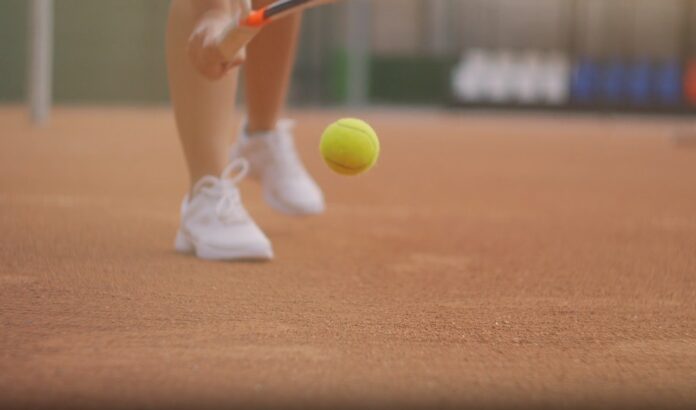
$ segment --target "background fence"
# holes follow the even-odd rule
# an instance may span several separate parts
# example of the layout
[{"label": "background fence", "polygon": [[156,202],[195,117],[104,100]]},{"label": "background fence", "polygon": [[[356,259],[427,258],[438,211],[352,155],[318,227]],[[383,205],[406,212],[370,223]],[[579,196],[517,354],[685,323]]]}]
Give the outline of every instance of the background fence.
[{"label": "background fence", "polygon": [[[591,107],[683,111],[696,105],[696,31],[695,0],[350,0],[307,13],[291,100],[296,104],[356,103],[461,105],[579,109]],[[60,0],[55,3],[55,36],[54,95],[58,103],[161,103],[167,100],[163,46],[168,0]],[[28,23],[26,0],[0,0],[0,101],[19,101],[25,96]]]}]

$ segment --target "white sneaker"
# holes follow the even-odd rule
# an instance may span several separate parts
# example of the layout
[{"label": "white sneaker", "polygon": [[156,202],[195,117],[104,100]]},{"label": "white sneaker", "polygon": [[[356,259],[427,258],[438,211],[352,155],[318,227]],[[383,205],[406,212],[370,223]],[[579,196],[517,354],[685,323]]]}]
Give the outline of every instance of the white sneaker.
[{"label": "white sneaker", "polygon": [[244,128],[238,142],[232,149],[230,156],[231,160],[246,158],[250,164],[250,176],[261,182],[266,202],[273,208],[283,213],[294,215],[309,215],[322,213],[325,208],[323,195],[321,190],[305,169],[296,151],[291,130],[294,122],[287,120],[282,120],[276,130],[249,136]]},{"label": "white sneaker", "polygon": [[239,159],[229,164],[220,177],[206,176],[195,184],[191,193],[184,199],[181,210],[181,225],[176,237],[175,250],[184,253],[195,253],[199,258],[211,260],[237,260],[241,259],[262,260],[272,259],[273,255],[271,243],[251,218],[243,206],[237,185],[247,174],[249,166],[245,160]]}]

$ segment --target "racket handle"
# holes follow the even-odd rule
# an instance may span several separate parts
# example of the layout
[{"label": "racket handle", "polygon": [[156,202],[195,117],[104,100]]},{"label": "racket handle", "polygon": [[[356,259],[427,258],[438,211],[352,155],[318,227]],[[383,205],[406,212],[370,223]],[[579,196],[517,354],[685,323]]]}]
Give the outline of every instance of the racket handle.
[{"label": "racket handle", "polygon": [[312,1],[307,1],[302,5],[270,14],[269,9],[272,5],[256,10],[251,11],[249,15],[236,26],[230,29],[223,37],[218,47],[223,55],[230,60],[234,58],[240,50],[246,46],[258,33],[265,24],[277,18],[296,12],[323,4],[330,3],[336,0],[316,0]]},{"label": "racket handle", "polygon": [[266,16],[266,8],[256,10],[252,11],[242,22],[241,25],[251,27],[260,27],[264,25],[268,20]]}]

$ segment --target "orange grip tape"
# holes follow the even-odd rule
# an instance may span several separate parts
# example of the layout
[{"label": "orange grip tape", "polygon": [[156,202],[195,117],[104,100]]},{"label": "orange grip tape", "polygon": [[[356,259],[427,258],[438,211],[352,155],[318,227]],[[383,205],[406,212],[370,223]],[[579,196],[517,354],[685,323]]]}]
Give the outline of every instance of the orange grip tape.
[{"label": "orange grip tape", "polygon": [[244,21],[244,25],[254,27],[259,27],[263,25],[266,21],[265,14],[265,8],[257,10],[250,13]]}]

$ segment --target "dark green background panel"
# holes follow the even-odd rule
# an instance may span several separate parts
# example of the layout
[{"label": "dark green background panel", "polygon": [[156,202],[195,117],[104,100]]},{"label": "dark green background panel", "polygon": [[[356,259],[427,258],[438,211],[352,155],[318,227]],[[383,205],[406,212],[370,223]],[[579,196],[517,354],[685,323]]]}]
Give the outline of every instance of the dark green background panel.
[{"label": "dark green background panel", "polygon": [[[55,46],[54,89],[55,101],[62,102],[162,102],[167,100],[166,76],[164,55],[164,35],[169,0],[60,0],[55,2]],[[19,101],[25,96],[28,20],[28,0],[0,0],[0,101]]]},{"label": "dark green background panel", "polygon": [[25,93],[26,84],[25,69],[27,57],[26,53],[27,31],[25,22],[26,17],[27,0],[0,0],[0,102],[15,101],[22,99]]},{"label": "dark green background panel", "polygon": [[382,103],[415,104],[445,104],[449,101],[451,72],[456,62],[454,58],[396,56],[373,56],[370,68],[370,97],[371,101]]},{"label": "dark green background panel", "polygon": [[167,98],[164,44],[168,0],[60,0],[56,2],[55,89],[56,100],[73,102],[88,101],[124,102],[128,101],[159,102]]}]

